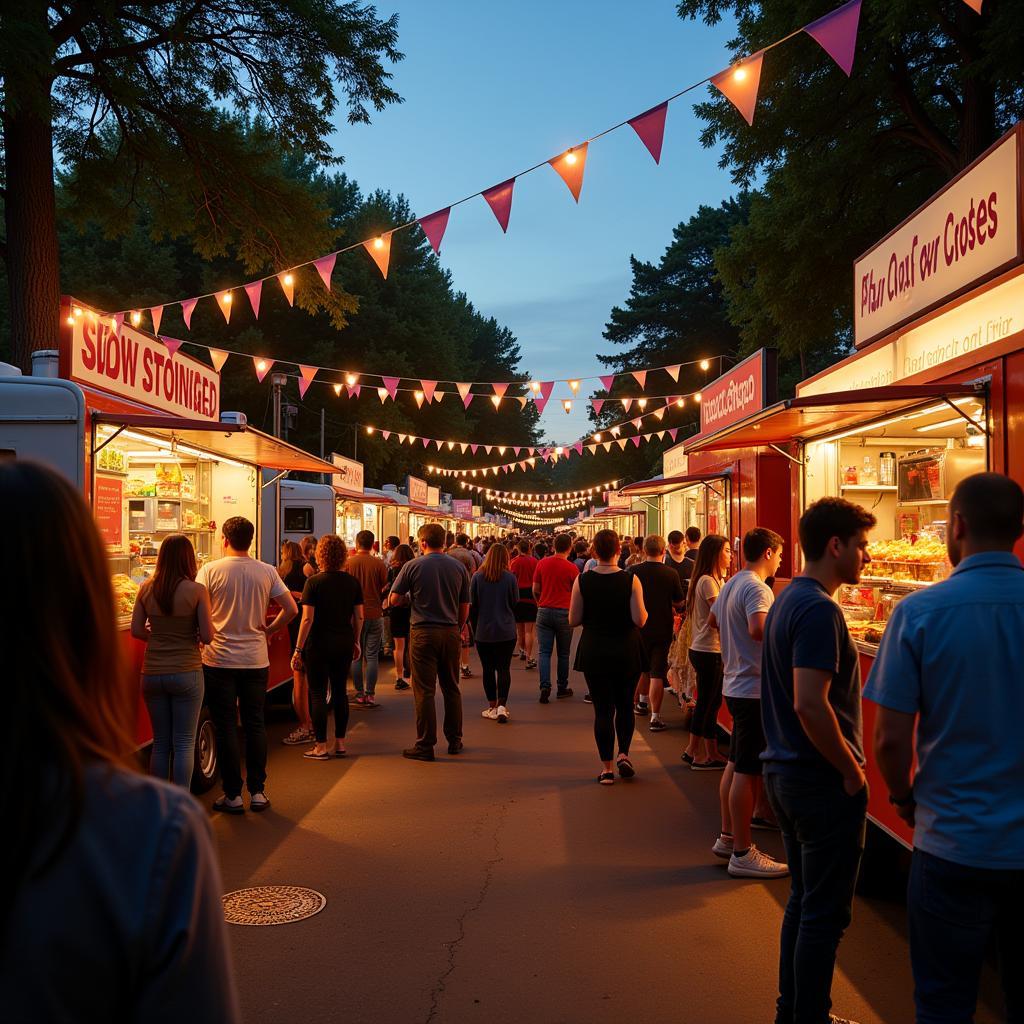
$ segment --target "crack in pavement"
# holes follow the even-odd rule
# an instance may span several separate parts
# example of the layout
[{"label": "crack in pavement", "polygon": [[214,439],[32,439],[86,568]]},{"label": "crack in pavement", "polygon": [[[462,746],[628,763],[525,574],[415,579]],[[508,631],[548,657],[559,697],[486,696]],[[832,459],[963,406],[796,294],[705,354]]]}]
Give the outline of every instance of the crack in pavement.
[{"label": "crack in pavement", "polygon": [[[458,930],[457,936],[452,940],[443,944],[447,949],[447,966],[439,977],[431,995],[431,1005],[424,1024],[433,1024],[439,1014],[447,980],[455,970],[457,950],[465,938],[466,922],[470,915],[480,909],[485,900],[493,880],[495,869],[505,859],[501,853],[501,834],[509,804],[512,800],[501,804],[499,818],[493,834],[494,856],[486,862],[482,884],[474,902],[463,910],[456,922]],[[474,827],[473,834],[479,836],[482,832],[486,816],[478,821]]]}]

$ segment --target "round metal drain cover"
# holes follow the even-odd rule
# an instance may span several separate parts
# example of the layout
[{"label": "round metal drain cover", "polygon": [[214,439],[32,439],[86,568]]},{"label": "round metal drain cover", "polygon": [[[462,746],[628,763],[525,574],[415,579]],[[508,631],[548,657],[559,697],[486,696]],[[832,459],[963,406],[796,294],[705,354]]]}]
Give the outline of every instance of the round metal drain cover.
[{"label": "round metal drain cover", "polygon": [[311,889],[293,886],[263,886],[233,891],[224,895],[222,899],[226,922],[232,924],[262,926],[290,923],[312,917],[321,911],[327,903],[325,896]]}]

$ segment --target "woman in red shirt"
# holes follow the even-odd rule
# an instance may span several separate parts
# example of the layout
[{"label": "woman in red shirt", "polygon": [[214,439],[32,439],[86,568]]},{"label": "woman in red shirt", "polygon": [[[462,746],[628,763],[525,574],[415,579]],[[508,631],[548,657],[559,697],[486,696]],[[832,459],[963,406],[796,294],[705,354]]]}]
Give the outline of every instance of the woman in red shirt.
[{"label": "woman in red shirt", "polygon": [[526,669],[535,668],[537,663],[533,656],[534,648],[534,631],[537,614],[537,604],[533,592],[533,579],[539,561],[530,555],[530,544],[527,539],[519,542],[519,554],[510,562],[510,569],[516,578],[519,589],[519,598],[515,610],[518,651],[519,660],[526,660]]}]

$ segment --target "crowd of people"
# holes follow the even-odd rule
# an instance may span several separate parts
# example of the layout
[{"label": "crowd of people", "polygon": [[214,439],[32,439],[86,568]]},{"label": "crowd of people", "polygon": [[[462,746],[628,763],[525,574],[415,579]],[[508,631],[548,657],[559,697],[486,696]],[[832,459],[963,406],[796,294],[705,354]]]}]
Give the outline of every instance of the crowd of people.
[{"label": "crowd of people", "polygon": [[[223,787],[213,809],[234,815],[268,810],[266,707],[269,635],[290,629],[297,727],[284,740],[315,762],[344,757],[350,708],[376,710],[382,651],[393,653],[395,690],[413,689],[416,739],[403,756],[432,762],[438,741],[435,693],[440,687],[448,755],[464,752],[461,678],[471,672],[466,652],[475,646],[482,670],[484,720],[510,722],[513,661],[538,671],[537,701],[572,699],[570,656],[586,683],[602,787],[637,776],[629,751],[638,718],[661,733],[666,693],[677,699],[690,735],[680,757],[692,772],[720,771],[720,821],[710,850],[735,877],[792,880],[781,924],[777,1024],[841,1022],[831,1011],[831,986],[838,946],[849,921],[864,841],[867,803],[859,657],[834,594],[842,584],[856,584],[869,561],[873,514],[841,498],[821,499],[798,522],[803,571],[775,593],[784,539],[764,526],[750,530],[737,548],[743,566],[731,573],[734,550],[725,537],[696,530],[624,539],[605,529],[588,541],[571,535],[469,538],[428,523],[409,544],[361,531],[352,552],[336,534],[283,546],[278,568],[252,558],[253,524],[238,516],[222,523],[223,556],[199,567],[187,536],[164,539],[153,576],[139,591],[130,629],[147,644],[141,686],[154,731],[149,779],[134,772],[133,683],[122,666],[103,545],[84,500],[64,479],[36,465],[0,464],[0,516],[8,571],[29,587],[32,613],[7,655],[12,706],[3,726],[4,811],[12,829],[0,855],[11,882],[3,901],[0,980],[15,1019],[109,1019],[126,1015],[230,1022],[239,1019],[220,907],[220,881],[206,819],[188,792],[199,711],[205,698],[216,730]],[[1024,988],[1014,971],[1024,899],[1024,750],[1019,733],[1024,704],[1016,642],[1024,632],[1024,569],[1012,550],[1024,531],[1024,493],[1009,478],[985,472],[962,481],[950,500],[947,543],[953,576],[902,601],[894,611],[863,695],[877,705],[873,751],[895,809],[916,831],[908,900],[918,1022],[971,1021],[988,942],[998,946],[1009,1020],[1022,1019]],[[755,829],[781,830],[785,864],[756,848]],[[724,699],[731,721],[728,755],[722,757],[718,719]],[[46,948],[77,951],[56,973]],[[125,978],[135,978],[130,1013],[123,1007]],[[61,551],[39,539],[60,534]]]}]

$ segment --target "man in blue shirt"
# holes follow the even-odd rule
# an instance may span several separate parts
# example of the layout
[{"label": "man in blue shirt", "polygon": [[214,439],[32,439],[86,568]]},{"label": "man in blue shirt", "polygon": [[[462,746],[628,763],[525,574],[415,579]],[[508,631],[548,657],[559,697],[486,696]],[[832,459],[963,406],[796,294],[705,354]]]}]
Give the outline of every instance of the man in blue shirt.
[{"label": "man in blue shirt", "polygon": [[[894,609],[864,694],[879,706],[874,738],[875,756],[899,815],[916,830],[908,896],[911,952],[918,1023],[973,1021],[982,964],[988,943],[996,936],[1009,1020],[1024,1020],[1024,983],[1020,971],[1024,898],[1024,675],[1020,654],[1024,635],[1024,567],[1012,551],[1024,531],[1024,493],[1016,482],[998,474],[981,472],[960,482],[950,501],[947,520],[947,548],[954,571],[948,580],[909,596]],[[916,727],[917,770],[912,770]]]}]

